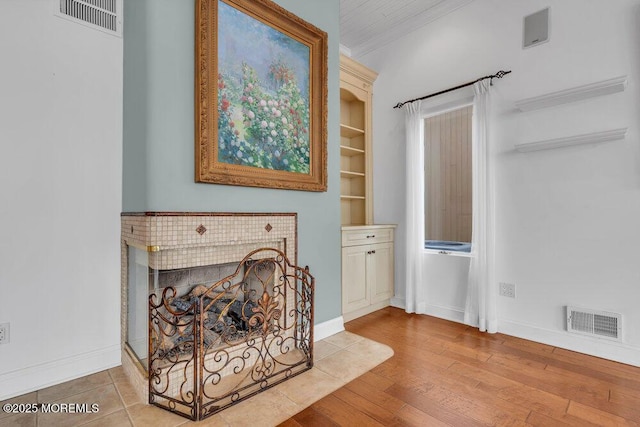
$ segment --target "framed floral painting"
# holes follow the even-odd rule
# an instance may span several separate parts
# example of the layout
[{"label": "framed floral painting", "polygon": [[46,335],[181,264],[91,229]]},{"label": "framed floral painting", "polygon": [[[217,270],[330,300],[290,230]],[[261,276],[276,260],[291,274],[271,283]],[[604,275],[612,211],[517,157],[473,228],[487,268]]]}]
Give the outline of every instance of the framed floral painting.
[{"label": "framed floral painting", "polygon": [[327,191],[326,153],[327,132],[327,34],[269,0],[196,0],[195,151],[195,178],[197,182],[316,191]]}]

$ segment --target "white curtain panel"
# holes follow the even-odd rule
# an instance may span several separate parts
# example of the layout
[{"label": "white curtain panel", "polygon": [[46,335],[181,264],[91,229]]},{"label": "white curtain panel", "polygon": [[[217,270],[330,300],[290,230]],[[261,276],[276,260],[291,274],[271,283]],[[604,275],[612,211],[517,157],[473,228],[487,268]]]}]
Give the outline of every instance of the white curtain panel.
[{"label": "white curtain panel", "polygon": [[466,324],[477,326],[479,330],[491,333],[497,332],[497,293],[494,285],[495,241],[495,224],[493,167],[490,161],[491,141],[490,136],[491,111],[490,80],[484,80],[474,84],[474,93],[472,129],[472,153],[473,183],[472,208],[472,248],[464,320]]},{"label": "white curtain panel", "polygon": [[420,111],[421,101],[405,104],[406,146],[406,263],[405,267],[406,275],[405,311],[409,313],[419,313],[424,314],[426,309],[425,288],[423,281],[423,256],[425,240],[424,219],[424,157],[423,122]]}]

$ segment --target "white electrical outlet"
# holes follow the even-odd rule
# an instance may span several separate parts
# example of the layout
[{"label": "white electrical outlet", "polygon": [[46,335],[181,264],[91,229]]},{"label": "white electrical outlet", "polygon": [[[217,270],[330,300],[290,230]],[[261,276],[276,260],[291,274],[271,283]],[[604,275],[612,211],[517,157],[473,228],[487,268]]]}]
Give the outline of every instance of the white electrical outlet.
[{"label": "white electrical outlet", "polygon": [[500,284],[499,282],[499,295],[512,298],[516,298],[516,285],[514,284],[501,282]]},{"label": "white electrical outlet", "polygon": [[9,332],[10,324],[8,323],[2,323],[4,324],[0,324],[0,344],[4,344],[9,343]]}]

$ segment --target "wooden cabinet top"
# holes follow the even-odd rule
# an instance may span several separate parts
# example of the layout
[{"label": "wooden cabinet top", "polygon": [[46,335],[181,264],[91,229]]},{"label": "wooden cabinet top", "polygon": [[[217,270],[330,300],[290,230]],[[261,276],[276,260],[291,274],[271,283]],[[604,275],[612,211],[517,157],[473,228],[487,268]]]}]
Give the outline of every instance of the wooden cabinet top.
[{"label": "wooden cabinet top", "polygon": [[346,73],[355,77],[361,80],[370,84],[373,84],[378,75],[378,73],[371,69],[346,56],[341,54],[340,57],[340,69],[341,73]]}]

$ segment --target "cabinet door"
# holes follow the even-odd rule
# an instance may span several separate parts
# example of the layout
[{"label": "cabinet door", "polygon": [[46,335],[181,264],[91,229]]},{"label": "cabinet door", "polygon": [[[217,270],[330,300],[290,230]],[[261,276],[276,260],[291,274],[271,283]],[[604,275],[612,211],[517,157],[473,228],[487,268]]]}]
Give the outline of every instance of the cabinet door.
[{"label": "cabinet door", "polygon": [[383,243],[379,244],[370,245],[367,252],[371,251],[367,259],[367,283],[371,291],[370,299],[372,304],[378,302],[391,298],[394,293],[394,258],[393,243]]},{"label": "cabinet door", "polygon": [[343,313],[347,313],[352,311],[369,305],[369,299],[366,279],[367,267],[367,257],[368,246],[355,246],[353,247],[346,247],[342,249],[342,301]]}]

